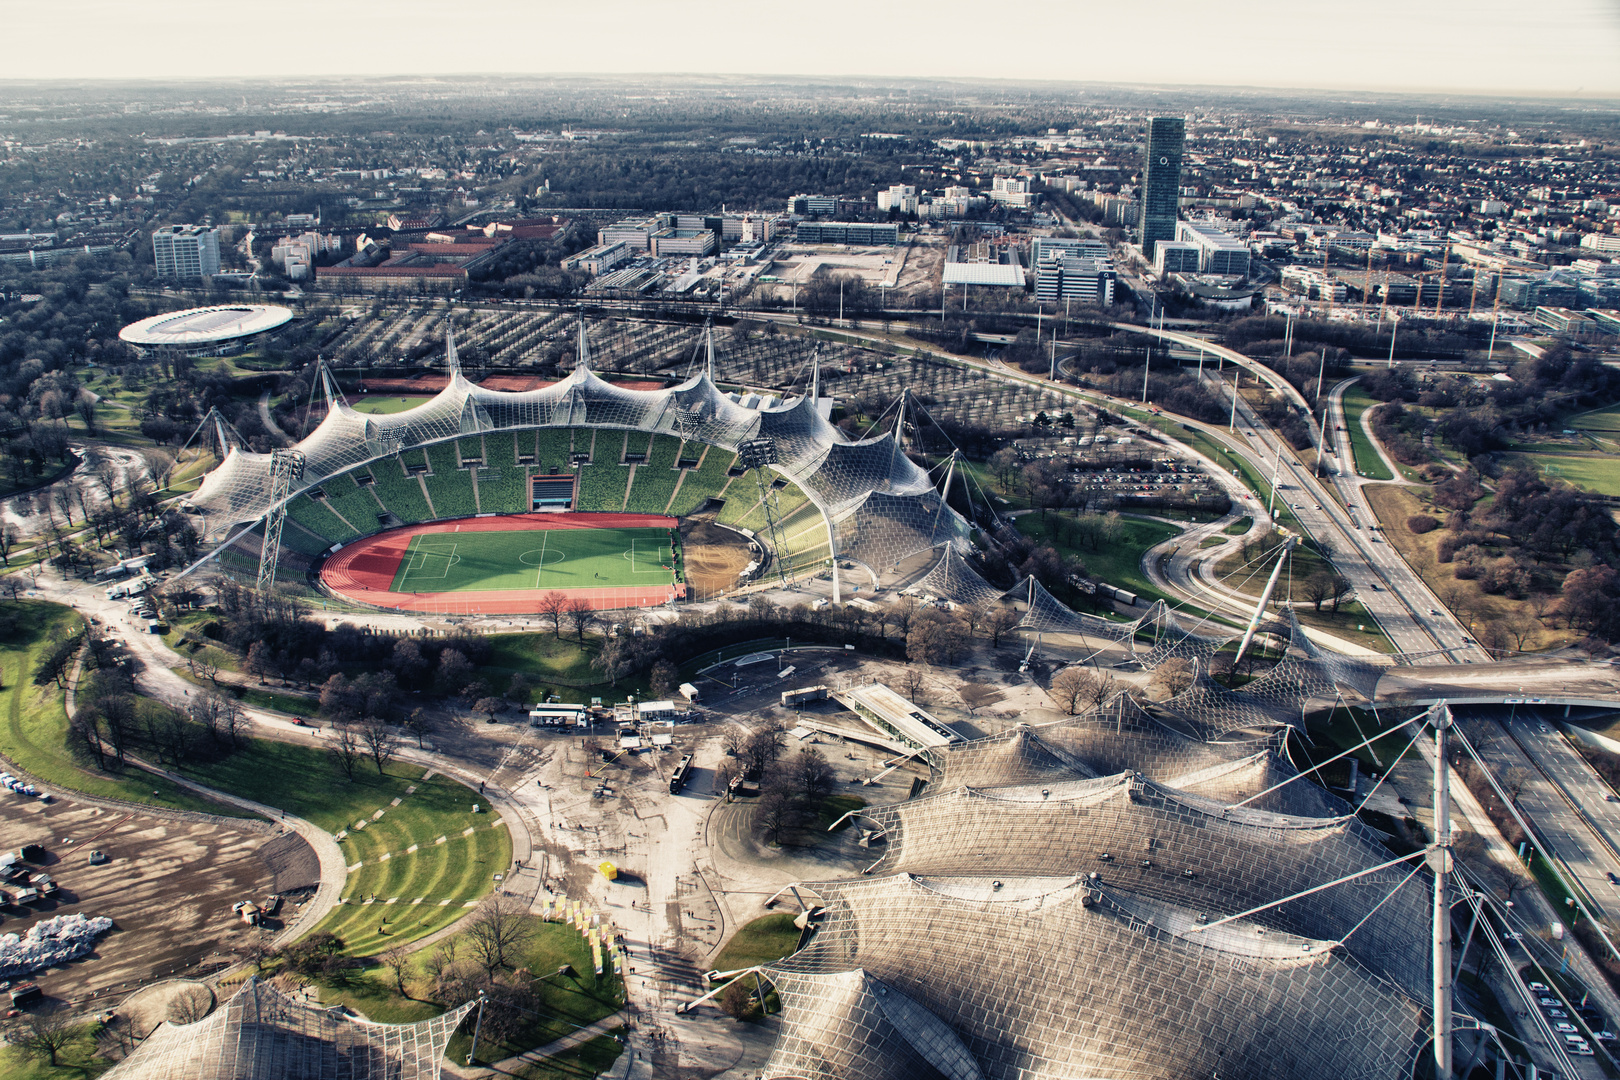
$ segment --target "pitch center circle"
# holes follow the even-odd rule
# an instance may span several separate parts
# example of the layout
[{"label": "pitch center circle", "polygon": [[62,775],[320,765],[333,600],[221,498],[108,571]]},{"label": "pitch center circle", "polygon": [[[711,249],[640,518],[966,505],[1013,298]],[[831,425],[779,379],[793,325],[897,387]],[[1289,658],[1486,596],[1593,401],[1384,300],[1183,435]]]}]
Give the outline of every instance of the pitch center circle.
[{"label": "pitch center circle", "polygon": [[564,552],[542,549],[532,549],[523,553],[518,557],[521,564],[537,567],[562,561],[566,558]]}]

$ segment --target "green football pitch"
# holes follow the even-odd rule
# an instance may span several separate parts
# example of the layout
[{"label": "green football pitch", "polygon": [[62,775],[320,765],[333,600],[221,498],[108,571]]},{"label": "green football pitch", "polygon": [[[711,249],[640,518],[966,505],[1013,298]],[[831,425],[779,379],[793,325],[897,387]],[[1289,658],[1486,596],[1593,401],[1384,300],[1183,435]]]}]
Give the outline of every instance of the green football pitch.
[{"label": "green football pitch", "polygon": [[412,593],[654,586],[670,583],[673,557],[669,530],[661,528],[622,528],[420,533],[412,538],[394,576],[391,591]]}]

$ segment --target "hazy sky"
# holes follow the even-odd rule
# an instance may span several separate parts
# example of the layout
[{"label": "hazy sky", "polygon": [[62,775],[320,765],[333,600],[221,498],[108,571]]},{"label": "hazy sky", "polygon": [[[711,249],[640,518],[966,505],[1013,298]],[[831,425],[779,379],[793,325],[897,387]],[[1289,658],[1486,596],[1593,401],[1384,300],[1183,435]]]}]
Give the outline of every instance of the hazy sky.
[{"label": "hazy sky", "polygon": [[265,4],[211,0],[0,0],[0,23],[9,42],[0,78],[52,78],[490,73],[649,72],[804,74],[1064,79],[1090,81],[1620,95],[1620,0],[1363,0],[1356,4],[1321,0],[1027,0],[1020,2],[805,0],[795,3],[725,0],[478,0],[462,4],[413,0],[286,0]]}]

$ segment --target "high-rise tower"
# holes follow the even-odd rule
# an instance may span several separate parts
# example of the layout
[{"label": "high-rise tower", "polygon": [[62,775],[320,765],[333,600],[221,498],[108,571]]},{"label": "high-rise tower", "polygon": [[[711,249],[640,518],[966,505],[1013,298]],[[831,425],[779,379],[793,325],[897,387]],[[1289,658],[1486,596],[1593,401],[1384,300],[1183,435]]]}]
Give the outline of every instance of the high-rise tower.
[{"label": "high-rise tower", "polygon": [[1151,261],[1154,257],[1157,242],[1175,240],[1181,171],[1185,137],[1184,119],[1177,117],[1155,117],[1150,120],[1142,177],[1141,196],[1138,218],[1140,244],[1144,258]]}]

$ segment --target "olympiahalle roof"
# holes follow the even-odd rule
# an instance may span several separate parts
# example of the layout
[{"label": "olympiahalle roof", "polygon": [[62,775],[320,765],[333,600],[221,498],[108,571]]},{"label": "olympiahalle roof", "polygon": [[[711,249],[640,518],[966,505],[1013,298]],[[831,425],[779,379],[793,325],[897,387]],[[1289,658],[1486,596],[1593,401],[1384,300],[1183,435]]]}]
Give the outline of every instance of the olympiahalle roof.
[{"label": "olympiahalle roof", "polygon": [[141,320],[124,327],[118,336],[127,343],[146,348],[172,347],[195,348],[247,338],[281,327],[291,320],[293,313],[289,308],[265,305],[221,305],[166,313]]}]

